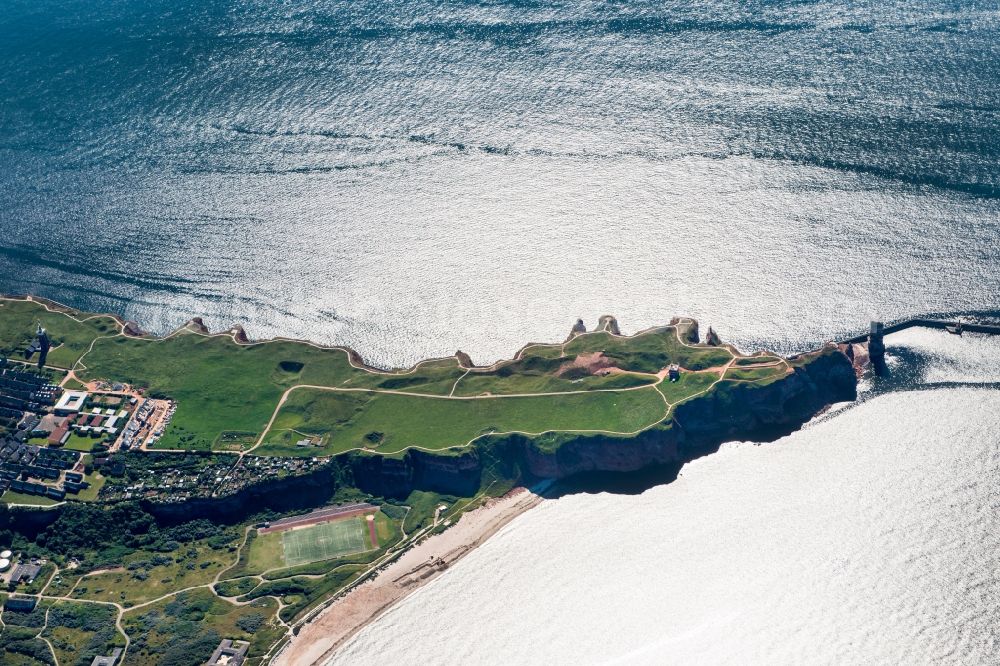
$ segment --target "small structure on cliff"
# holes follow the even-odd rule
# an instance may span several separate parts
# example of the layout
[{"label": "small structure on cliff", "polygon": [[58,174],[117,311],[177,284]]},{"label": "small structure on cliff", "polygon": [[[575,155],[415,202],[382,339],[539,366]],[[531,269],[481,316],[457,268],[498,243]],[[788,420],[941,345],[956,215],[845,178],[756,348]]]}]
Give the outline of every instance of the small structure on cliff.
[{"label": "small structure on cliff", "polygon": [[29,361],[36,352],[39,352],[39,357],[37,363],[39,369],[43,368],[51,345],[46,329],[39,323],[36,330],[35,339],[24,351],[24,358]]},{"label": "small structure on cliff", "polygon": [[206,663],[206,666],[239,666],[244,663],[250,646],[249,642],[238,640],[223,639],[211,657]]},{"label": "small structure on cliff", "polygon": [[668,369],[668,378],[670,382],[675,382],[679,381],[680,377],[680,368],[678,364],[671,364]]}]

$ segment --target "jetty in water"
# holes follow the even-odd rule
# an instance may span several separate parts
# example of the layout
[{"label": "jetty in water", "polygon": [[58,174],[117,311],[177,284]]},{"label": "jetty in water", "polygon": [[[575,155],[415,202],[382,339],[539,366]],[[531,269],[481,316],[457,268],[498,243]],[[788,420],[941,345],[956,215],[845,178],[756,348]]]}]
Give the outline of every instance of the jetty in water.
[{"label": "jetty in water", "polygon": [[885,366],[884,359],[885,351],[884,336],[914,327],[921,327],[946,330],[951,333],[960,335],[965,332],[995,335],[1000,335],[1000,324],[977,323],[958,320],[945,320],[921,318],[912,318],[887,325],[879,321],[872,321],[868,333],[860,335],[844,340],[838,343],[844,345],[867,344],[867,349],[871,362],[875,365],[876,372],[881,373]]}]

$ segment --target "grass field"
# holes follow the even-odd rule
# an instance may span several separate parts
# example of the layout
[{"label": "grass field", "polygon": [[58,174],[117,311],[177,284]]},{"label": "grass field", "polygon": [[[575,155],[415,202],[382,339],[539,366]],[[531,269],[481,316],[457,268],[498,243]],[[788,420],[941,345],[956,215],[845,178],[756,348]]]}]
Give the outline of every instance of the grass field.
[{"label": "grass field", "polygon": [[215,575],[231,566],[235,556],[226,549],[214,548],[203,542],[195,542],[167,556],[157,553],[137,551],[124,558],[123,568],[83,577],[71,596],[76,599],[121,603],[127,606],[152,600],[175,589],[205,584],[211,581]]},{"label": "grass field", "polygon": [[682,373],[678,382],[664,381],[656,387],[668,402],[675,404],[690,396],[705,390],[719,379],[719,373],[713,372],[704,372],[700,373]]},{"label": "grass field", "polygon": [[[82,322],[57,312],[49,312],[36,302],[0,300],[0,319],[3,323],[0,327],[0,354],[20,358],[20,353],[33,338],[38,322],[48,330],[52,346],[47,361],[48,365],[69,368],[87,349],[94,338],[104,335],[112,335],[120,331],[117,322],[111,317],[95,317]],[[85,313],[81,318],[89,317]]]},{"label": "grass field", "polygon": [[78,500],[87,502],[96,500],[102,487],[106,484],[106,479],[100,472],[95,472],[89,475],[85,475],[84,479],[90,483],[90,487],[80,491],[77,495],[70,495],[70,497],[74,497]]},{"label": "grass field", "polygon": [[0,498],[0,500],[9,504],[21,504],[44,507],[51,506],[57,503],[56,501],[46,497],[20,493],[8,490]]},{"label": "grass field", "polygon": [[273,621],[279,604],[273,599],[257,599],[248,605],[236,605],[212,595],[209,590],[203,588],[180,593],[151,605],[125,613],[122,624],[133,640],[126,664],[134,666],[159,666],[163,664],[202,664],[208,661],[221,637],[250,641],[250,664],[260,664],[259,657],[282,635],[284,628]]},{"label": "grass field", "polygon": [[[362,447],[389,454],[413,446],[435,449],[466,445],[472,439],[489,432],[523,432],[599,430],[627,433],[652,425],[666,415],[666,404],[654,386],[634,390],[530,397],[486,398],[459,400],[364,392],[347,393],[306,389],[296,390],[284,405],[274,424],[274,429],[293,429],[314,434],[331,433],[331,454]],[[259,453],[277,453],[269,447]]]},{"label": "grass field", "polygon": [[93,438],[73,432],[69,437],[63,448],[88,453],[92,451],[95,446],[103,441],[101,438]]},{"label": "grass field", "polygon": [[367,549],[366,533],[367,527],[364,517],[357,516],[337,521],[281,532],[284,564],[289,567],[307,563],[339,557]]},{"label": "grass field", "polygon": [[[0,301],[0,349],[16,349],[30,337],[35,319],[46,325],[59,347],[50,354],[53,363],[69,366],[78,361],[77,373],[81,378],[125,382],[177,401],[177,410],[165,434],[155,443],[158,448],[193,450],[249,450],[267,428],[263,445],[253,450],[256,455],[325,456],[360,448],[392,455],[413,446],[437,450],[461,446],[488,433],[516,431],[530,433],[595,431],[630,433],[652,426],[668,415],[665,402],[676,403],[706,389],[714,380],[711,375],[688,372],[677,384],[657,383],[655,374],[674,362],[693,372],[722,366],[734,359],[734,352],[724,347],[690,346],[691,323],[656,328],[628,338],[601,331],[582,334],[565,343],[530,345],[518,358],[468,373],[454,357],[428,361],[401,372],[374,372],[358,366],[344,349],[325,349],[289,340],[242,346],[226,336],[206,336],[187,330],[166,338],[129,338],[117,335],[119,327],[111,317],[95,317],[80,321],[29,302]],[[766,382],[781,376],[785,369],[745,367],[772,356],[740,357],[725,379]],[[599,364],[612,364],[625,372],[600,375],[593,357],[578,359],[582,354],[600,355]],[[323,437],[321,447],[295,447],[303,435]],[[267,426],[283,394],[292,387],[271,428]],[[88,450],[89,441],[73,439],[69,446]],[[531,396],[495,398],[524,392]]]}]

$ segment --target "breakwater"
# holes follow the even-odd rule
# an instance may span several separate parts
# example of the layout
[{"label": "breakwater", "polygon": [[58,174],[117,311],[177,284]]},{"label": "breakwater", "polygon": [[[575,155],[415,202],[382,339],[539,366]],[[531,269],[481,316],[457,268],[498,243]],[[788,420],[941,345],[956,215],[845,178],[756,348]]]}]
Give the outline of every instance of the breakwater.
[{"label": "breakwater", "polygon": [[[912,318],[882,326],[881,331],[882,336],[898,332],[912,327],[923,327],[944,330],[957,329],[962,332],[981,333],[995,335],[1000,335],[1000,324],[976,323],[957,320],[944,320],[921,318]],[[840,341],[843,344],[856,344],[869,341],[871,332]]]}]

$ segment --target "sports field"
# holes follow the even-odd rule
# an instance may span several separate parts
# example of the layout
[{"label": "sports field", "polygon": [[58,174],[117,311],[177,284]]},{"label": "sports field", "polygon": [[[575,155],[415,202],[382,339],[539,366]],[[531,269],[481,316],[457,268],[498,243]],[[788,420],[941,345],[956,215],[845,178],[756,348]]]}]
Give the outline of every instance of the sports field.
[{"label": "sports field", "polygon": [[365,539],[365,526],[363,517],[356,516],[347,519],[290,530],[282,533],[283,554],[285,566],[291,566],[329,559],[366,550],[368,546]]}]

